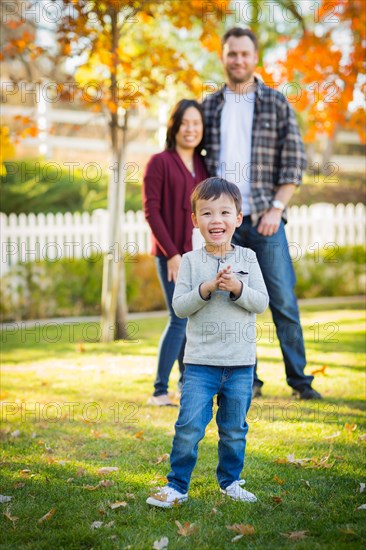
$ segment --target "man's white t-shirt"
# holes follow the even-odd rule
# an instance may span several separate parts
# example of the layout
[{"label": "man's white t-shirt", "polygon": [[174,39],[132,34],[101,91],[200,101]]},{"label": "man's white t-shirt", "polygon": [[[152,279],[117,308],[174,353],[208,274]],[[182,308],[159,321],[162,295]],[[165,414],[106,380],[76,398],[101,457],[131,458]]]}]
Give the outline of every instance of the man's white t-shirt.
[{"label": "man's white t-shirt", "polygon": [[236,94],[226,88],[225,95],[225,101],[221,116],[221,137],[220,160],[217,175],[237,185],[241,192],[243,203],[242,210],[244,215],[250,215],[251,209],[249,198],[251,189],[250,180],[251,146],[255,96],[254,92],[242,94]]}]

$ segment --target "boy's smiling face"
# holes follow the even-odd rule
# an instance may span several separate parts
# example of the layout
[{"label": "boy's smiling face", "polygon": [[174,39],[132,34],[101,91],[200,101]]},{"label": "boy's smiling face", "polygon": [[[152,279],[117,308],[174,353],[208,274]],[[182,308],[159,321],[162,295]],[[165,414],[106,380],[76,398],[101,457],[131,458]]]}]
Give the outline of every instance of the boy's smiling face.
[{"label": "boy's smiling face", "polygon": [[225,194],[221,194],[219,198],[206,200],[202,199],[197,200],[196,207],[196,213],[192,213],[192,220],[195,227],[200,229],[200,231],[205,240],[206,244],[209,244],[209,252],[215,255],[220,255],[226,251],[231,250],[231,240],[236,228],[240,226],[243,218],[242,211],[238,215],[233,198]]}]

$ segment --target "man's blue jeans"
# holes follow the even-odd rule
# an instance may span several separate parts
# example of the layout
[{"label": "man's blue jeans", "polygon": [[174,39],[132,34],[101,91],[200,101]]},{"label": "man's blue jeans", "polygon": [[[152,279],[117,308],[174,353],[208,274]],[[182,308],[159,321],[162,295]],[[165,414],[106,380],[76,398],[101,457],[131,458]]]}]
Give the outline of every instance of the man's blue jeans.
[{"label": "man's blue jeans", "polygon": [[197,460],[199,442],[204,436],[206,427],[212,418],[213,398],[217,393],[219,406],[216,417],[219,432],[217,477],[219,485],[223,489],[235,481],[240,479],[240,475],[243,468],[248,427],[246,416],[251,403],[253,375],[254,366],[227,368],[187,364],[185,369],[179,416],[175,426],[175,435],[170,460],[171,470],[167,477],[169,486],[184,494],[188,491],[191,475]]},{"label": "man's blue jeans", "polygon": [[172,301],[175,285],[173,281],[168,282],[167,271],[167,259],[164,257],[155,257],[157,272],[164,296],[169,314],[169,320],[163,333],[160,340],[158,354],[158,362],[156,378],[154,384],[154,396],[164,395],[168,393],[168,386],[169,378],[174,362],[178,359],[180,374],[180,379],[179,383],[181,386],[184,369],[183,358],[186,340],[185,336],[185,332],[187,320],[178,318],[175,313],[172,307]]},{"label": "man's blue jeans", "polygon": [[[295,274],[289,252],[283,221],[281,223],[277,233],[271,236],[264,236],[258,233],[257,228],[252,226],[250,216],[245,216],[241,225],[235,232],[232,243],[252,249],[256,254],[269,295],[269,304],[279,340],[284,360],[288,386],[300,391],[310,386],[314,377],[303,374],[306,363],[305,349],[297,301],[294,291],[296,281]],[[255,367],[254,378],[254,384],[262,386],[263,382],[258,379]]]}]

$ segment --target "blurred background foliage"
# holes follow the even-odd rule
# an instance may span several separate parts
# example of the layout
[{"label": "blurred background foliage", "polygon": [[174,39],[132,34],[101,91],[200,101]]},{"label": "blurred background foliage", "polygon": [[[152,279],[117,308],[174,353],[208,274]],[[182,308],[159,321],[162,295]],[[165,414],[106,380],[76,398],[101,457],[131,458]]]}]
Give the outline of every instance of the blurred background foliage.
[{"label": "blurred background foliage", "polygon": [[[0,210],[6,214],[55,213],[92,211],[100,208],[107,209],[108,179],[107,170],[101,172],[101,176],[97,179],[86,179],[80,170],[75,169],[71,177],[68,169],[55,161],[48,161],[39,158],[5,162],[7,170],[0,178],[1,206]],[[307,172],[304,177],[304,183],[295,194],[291,201],[291,205],[309,205],[317,202],[340,203],[352,203],[365,202],[365,189],[364,178],[362,174],[342,173],[334,176],[316,175]],[[125,210],[137,211],[142,209],[142,201],[141,196],[142,184],[141,179],[133,179],[132,181],[126,180],[126,203]]]},{"label": "blurred background foliage", "polygon": [[[100,297],[102,281],[102,258],[92,257],[88,259],[63,259],[55,262],[47,261],[22,263],[16,266],[3,277],[1,292],[1,321],[15,321],[67,316],[100,315]],[[299,298],[360,295],[364,292],[366,280],[365,257],[365,249],[359,245],[355,247],[340,247],[330,257],[329,250],[322,250],[316,258],[311,254],[304,255],[299,262],[294,262],[297,279],[296,291]],[[165,304],[157,276],[153,257],[146,254],[136,256],[136,262],[126,262],[127,286],[127,299],[130,312],[165,310]]]}]

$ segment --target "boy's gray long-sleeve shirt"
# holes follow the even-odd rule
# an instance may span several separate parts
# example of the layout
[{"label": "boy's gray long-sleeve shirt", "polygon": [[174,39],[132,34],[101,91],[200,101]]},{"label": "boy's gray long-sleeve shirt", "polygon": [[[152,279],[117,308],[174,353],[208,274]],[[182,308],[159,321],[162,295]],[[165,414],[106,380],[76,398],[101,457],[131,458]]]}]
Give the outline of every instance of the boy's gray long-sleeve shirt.
[{"label": "boy's gray long-sleeve shirt", "polygon": [[[256,313],[262,313],[268,306],[268,293],[254,251],[236,245],[232,251],[227,252],[224,260],[207,253],[204,248],[184,254],[179,271],[172,302],[176,315],[181,318],[188,317],[187,330],[187,341],[183,363],[224,367],[247,366],[254,364],[256,359]],[[242,283],[242,294],[235,300],[228,291],[215,291],[207,301],[202,298],[199,288],[202,283],[214,279],[217,272],[228,265]]]}]

